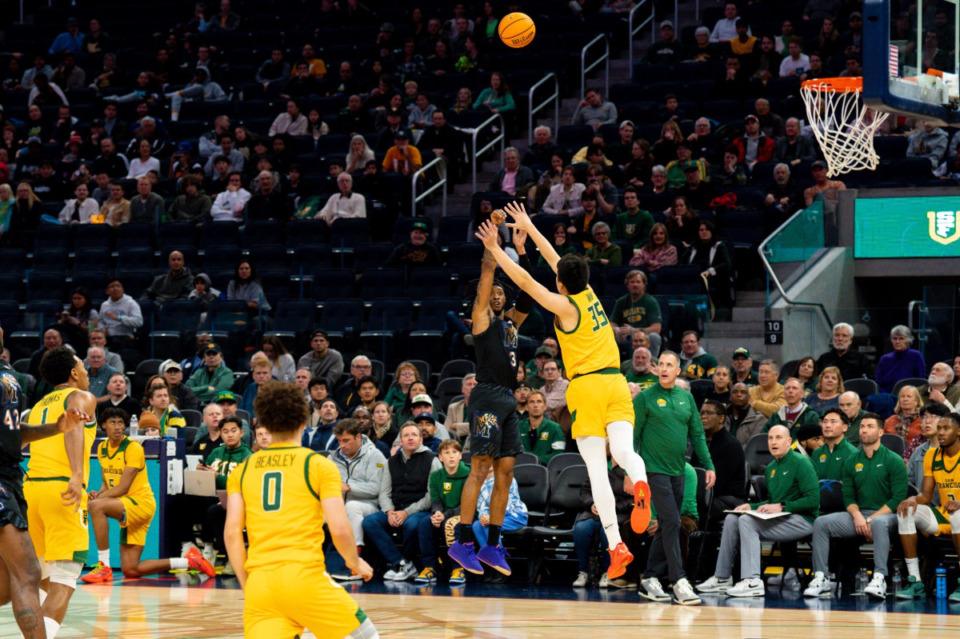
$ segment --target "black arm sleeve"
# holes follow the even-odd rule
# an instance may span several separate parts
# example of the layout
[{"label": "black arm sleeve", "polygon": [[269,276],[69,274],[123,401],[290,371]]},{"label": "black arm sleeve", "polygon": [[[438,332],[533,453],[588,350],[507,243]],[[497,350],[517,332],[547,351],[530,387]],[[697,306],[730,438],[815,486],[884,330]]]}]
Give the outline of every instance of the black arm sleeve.
[{"label": "black arm sleeve", "polygon": [[[518,312],[528,316],[533,309],[534,303],[533,298],[528,294],[521,290],[517,297],[514,307]],[[532,266],[527,255],[525,254],[519,256],[519,265],[529,273],[532,273]]]}]

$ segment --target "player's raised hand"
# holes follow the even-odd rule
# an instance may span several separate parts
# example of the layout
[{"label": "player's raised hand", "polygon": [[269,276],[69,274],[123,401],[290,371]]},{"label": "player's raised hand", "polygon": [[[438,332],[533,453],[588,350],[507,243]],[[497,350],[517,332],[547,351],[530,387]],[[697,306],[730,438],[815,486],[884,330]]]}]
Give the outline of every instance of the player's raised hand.
[{"label": "player's raised hand", "polygon": [[513,245],[521,255],[520,251],[524,250],[528,234],[526,228],[514,227],[513,230]]},{"label": "player's raised hand", "polygon": [[71,408],[67,410],[58,418],[57,423],[58,430],[62,433],[69,433],[77,427],[90,422],[91,420],[90,416],[76,408]]},{"label": "player's raised hand", "polygon": [[487,249],[495,249],[498,245],[498,229],[490,220],[486,220],[479,227],[475,234],[477,238],[481,240],[484,245]]},{"label": "player's raised hand", "polygon": [[523,204],[513,201],[504,206],[504,210],[513,218],[514,222],[507,225],[513,228],[520,228],[529,231],[533,224]]}]

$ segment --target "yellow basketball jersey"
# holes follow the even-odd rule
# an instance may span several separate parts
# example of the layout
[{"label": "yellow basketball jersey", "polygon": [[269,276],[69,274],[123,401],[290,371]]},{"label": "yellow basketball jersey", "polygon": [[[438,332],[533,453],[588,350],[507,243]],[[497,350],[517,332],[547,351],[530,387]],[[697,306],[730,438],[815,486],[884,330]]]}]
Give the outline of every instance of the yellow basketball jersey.
[{"label": "yellow basketball jersey", "polygon": [[341,495],[341,477],[335,465],[323,456],[307,448],[293,446],[271,447],[252,454],[230,474],[227,483],[228,494],[239,493],[243,496],[249,547],[245,568],[250,572],[258,568],[295,564],[324,566],[323,544],[324,536],[322,529],[325,518],[320,500]]},{"label": "yellow basketball jersey", "polygon": [[614,333],[602,306],[593,290],[589,286],[583,291],[567,298],[578,309],[579,318],[576,327],[570,332],[564,331],[556,319],[557,336],[566,371],[570,379],[575,376],[610,368],[620,369],[619,351]]},{"label": "yellow basketball jersey", "polygon": [[945,456],[942,449],[938,447],[929,449],[926,453],[924,459],[924,476],[933,476],[940,498],[940,503],[945,505],[948,501],[960,500],[960,454],[952,457]]},{"label": "yellow basketball jersey", "polygon": [[98,449],[98,459],[102,468],[106,483],[101,490],[114,487],[118,484],[126,467],[133,467],[139,469],[133,481],[126,496],[136,499],[153,500],[154,496],[146,473],[145,456],[144,450],[141,444],[129,438],[125,437],[116,448],[111,447],[109,441],[102,442]]},{"label": "yellow basketball jersey", "polygon": [[[60,478],[69,479],[71,471],[65,448],[64,434],[53,436],[30,443],[30,455],[28,475],[31,479],[50,478]],[[49,393],[34,406],[27,417],[27,424],[32,425],[39,425],[56,422],[65,411],[68,396],[78,389],[72,388],[63,388]],[[96,437],[96,421],[86,424],[84,429],[83,480],[85,488],[89,481],[89,472],[90,452]]]}]

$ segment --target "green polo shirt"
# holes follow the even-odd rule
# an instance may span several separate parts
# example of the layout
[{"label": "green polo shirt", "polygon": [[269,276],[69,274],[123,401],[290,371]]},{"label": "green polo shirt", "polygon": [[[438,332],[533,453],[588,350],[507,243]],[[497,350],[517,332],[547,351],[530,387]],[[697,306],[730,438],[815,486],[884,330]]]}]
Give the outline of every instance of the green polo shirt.
[{"label": "green polo shirt", "polygon": [[799,514],[812,523],[819,514],[819,505],[820,501],[819,484],[815,471],[807,459],[799,453],[791,449],[782,459],[775,460],[768,465],[765,472],[769,497],[767,501],[750,504],[751,509],[755,509],[761,505],[769,503],[782,503],[784,510],[793,514]]},{"label": "green polo shirt", "polygon": [[548,419],[544,419],[534,433],[531,434],[530,419],[520,420],[519,428],[522,446],[525,452],[530,452],[536,455],[542,464],[547,464],[551,458],[566,451],[566,443],[563,431],[559,424]]},{"label": "green polo shirt", "polygon": [[900,456],[881,444],[871,458],[860,448],[846,460],[843,471],[843,499],[845,508],[856,503],[861,510],[878,510],[886,504],[892,512],[896,512],[897,506],[907,497],[908,481],[906,466]]},{"label": "green polo shirt", "polygon": [[855,454],[859,450],[844,438],[831,452],[828,443],[815,450],[810,458],[815,468],[819,479],[843,480],[844,466],[848,458]]}]

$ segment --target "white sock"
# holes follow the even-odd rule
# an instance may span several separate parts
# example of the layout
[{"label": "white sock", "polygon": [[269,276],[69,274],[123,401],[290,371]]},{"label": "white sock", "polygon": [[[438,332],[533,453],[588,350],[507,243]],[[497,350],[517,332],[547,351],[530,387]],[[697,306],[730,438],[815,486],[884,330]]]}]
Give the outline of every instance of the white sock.
[{"label": "white sock", "polygon": [[919,561],[917,557],[912,558],[905,558],[908,574],[909,576],[913,576],[918,582],[921,581],[921,577],[919,569]]},{"label": "white sock", "polygon": [[105,550],[98,550],[98,560],[105,566],[110,567],[110,553],[109,548]]},{"label": "white sock", "polygon": [[54,639],[59,631],[60,624],[51,618],[47,617],[43,618],[47,639]]},{"label": "white sock", "polygon": [[586,436],[577,438],[578,447],[586,465],[591,484],[592,495],[611,550],[615,548],[622,541],[616,514],[616,503],[609,481],[606,454],[606,442],[604,437]]},{"label": "white sock", "polygon": [[212,543],[205,543],[204,545],[203,554],[216,554],[216,550],[214,544]]},{"label": "white sock", "polygon": [[46,591],[41,588],[40,590],[39,588],[39,601],[41,605],[42,606],[47,597],[48,596]]},{"label": "white sock", "polygon": [[633,444],[633,425],[624,421],[618,421],[607,425],[606,431],[610,446],[611,456],[626,473],[634,484],[639,481],[648,481],[643,460],[640,455],[636,453]]},{"label": "white sock", "polygon": [[194,545],[192,542],[183,542],[182,545],[182,555],[186,555],[189,551]]},{"label": "white sock", "polygon": [[189,560],[185,558],[170,558],[169,561],[171,570],[183,570],[189,568]]}]

